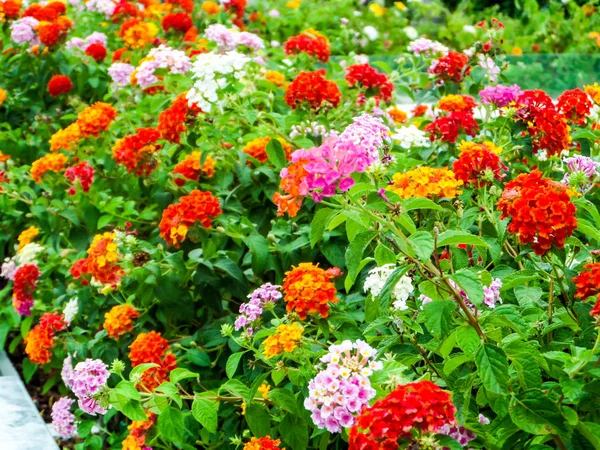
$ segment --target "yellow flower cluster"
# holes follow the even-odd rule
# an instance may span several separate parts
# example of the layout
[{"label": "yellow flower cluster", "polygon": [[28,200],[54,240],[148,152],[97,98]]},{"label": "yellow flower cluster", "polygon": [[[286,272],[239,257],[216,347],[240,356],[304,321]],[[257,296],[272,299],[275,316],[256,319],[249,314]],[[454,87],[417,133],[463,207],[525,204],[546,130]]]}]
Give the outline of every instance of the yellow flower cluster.
[{"label": "yellow flower cluster", "polygon": [[371,3],[369,6],[370,11],[378,17],[380,17],[384,15],[387,11],[387,9],[383,7],[376,3]]},{"label": "yellow flower cluster", "polygon": [[291,0],[286,3],[286,7],[292,9],[298,9],[301,5],[301,0]]},{"label": "yellow flower cluster", "polygon": [[114,241],[118,235],[112,232],[106,232],[102,234],[95,235],[93,241],[88,250],[89,257],[94,259],[94,263],[100,268],[103,268],[108,263],[114,263],[118,261],[119,257],[117,252],[118,246]]},{"label": "yellow flower cluster", "polygon": [[2,105],[7,98],[7,93],[4,89],[0,88],[0,106]]},{"label": "yellow flower cluster", "polygon": [[283,324],[279,326],[274,334],[266,339],[263,344],[264,346],[264,353],[266,360],[284,352],[291,352],[296,348],[302,337],[303,327],[297,323],[293,323],[292,325]]},{"label": "yellow flower cluster", "polygon": [[40,230],[36,226],[32,226],[25,230],[18,236],[18,243],[19,241],[18,249],[18,253],[28,244],[32,242],[39,233]]},{"label": "yellow flower cluster", "polygon": [[463,141],[458,145],[458,149],[460,152],[469,151],[478,148],[492,152],[498,155],[502,153],[502,148],[497,146],[491,141],[486,141],[483,143],[478,143],[471,141]]},{"label": "yellow flower cluster", "polygon": [[123,39],[128,46],[132,48],[143,48],[154,41],[159,32],[159,28],[154,23],[148,22],[140,22],[126,29],[123,35]]},{"label": "yellow flower cluster", "polygon": [[51,136],[50,141],[50,149],[52,152],[56,152],[62,149],[69,151],[78,143],[81,138],[81,133],[80,128],[77,122],[75,122],[63,129],[59,130]]},{"label": "yellow flower cluster", "polygon": [[39,184],[44,174],[49,171],[58,172],[63,171],[68,160],[66,156],[62,154],[58,153],[52,153],[44,156],[33,162],[31,168],[31,175],[35,182]]},{"label": "yellow flower cluster", "polygon": [[461,193],[460,186],[464,185],[461,180],[457,180],[454,173],[447,168],[432,168],[424,166],[404,173],[397,173],[393,175],[393,184],[387,188],[403,198],[425,197],[428,198],[437,197],[453,198]]},{"label": "yellow flower cluster", "polygon": [[265,79],[279,87],[284,87],[286,84],[285,76],[281,73],[277,71],[267,71],[265,74]]},{"label": "yellow flower cluster", "polygon": [[214,15],[219,13],[220,9],[220,5],[213,1],[210,0],[203,2],[201,8],[203,11],[209,15]]},{"label": "yellow flower cluster", "polygon": [[593,84],[595,85],[585,85],[584,88],[585,93],[589,95],[596,104],[600,104],[600,87],[597,82]]}]

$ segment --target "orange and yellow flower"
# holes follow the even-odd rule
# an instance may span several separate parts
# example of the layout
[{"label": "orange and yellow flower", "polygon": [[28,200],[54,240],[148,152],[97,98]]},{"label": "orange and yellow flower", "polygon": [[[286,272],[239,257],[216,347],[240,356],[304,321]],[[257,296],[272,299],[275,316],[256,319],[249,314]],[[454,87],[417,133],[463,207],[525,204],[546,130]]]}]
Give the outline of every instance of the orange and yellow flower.
[{"label": "orange and yellow flower", "polygon": [[126,21],[123,24],[120,31],[120,36],[130,48],[139,49],[143,48],[154,42],[160,30],[154,23],[148,22],[144,22],[137,18],[131,18]]},{"label": "orange and yellow flower", "polygon": [[290,325],[285,324],[279,325],[274,334],[270,336],[263,342],[264,348],[263,353],[266,359],[269,359],[284,352],[292,352],[298,345],[302,337],[303,327],[297,323],[294,323]]},{"label": "orange and yellow flower", "polygon": [[58,153],[50,153],[33,162],[31,168],[31,176],[38,185],[41,181],[43,176],[48,172],[59,172],[64,171],[68,160],[65,155]]},{"label": "orange and yellow flower", "polygon": [[66,128],[59,130],[51,136],[50,141],[50,149],[52,152],[56,152],[62,149],[66,151],[72,150],[82,138],[80,129],[78,123],[74,122]]},{"label": "orange and yellow flower", "polygon": [[78,114],[77,122],[81,134],[85,139],[92,136],[97,137],[101,131],[106,131],[117,116],[117,111],[112,105],[102,102],[96,102],[96,103],[86,108]]},{"label": "orange and yellow flower", "polygon": [[284,297],[287,311],[297,313],[300,319],[304,320],[308,314],[316,314],[325,318],[328,316],[329,304],[338,302],[336,295],[337,291],[331,279],[336,277],[335,273],[327,271],[311,263],[302,263],[287,272],[283,284]]},{"label": "orange and yellow flower", "polygon": [[201,6],[202,11],[209,15],[215,15],[219,13],[221,8],[219,4],[213,1],[208,0],[208,1],[203,2]]},{"label": "orange and yellow flower", "polygon": [[589,95],[596,104],[600,105],[600,87],[597,82],[593,84],[595,85],[585,85],[584,88],[585,93]]},{"label": "orange and yellow flower", "polygon": [[200,175],[210,179],[215,173],[215,161],[211,156],[207,156],[201,164],[203,152],[192,152],[191,154],[187,155],[183,161],[176,165],[172,173],[174,175],[181,175],[185,178],[177,177],[174,180],[178,186],[183,186],[187,180],[199,181]]},{"label": "orange and yellow flower", "polygon": [[108,336],[114,339],[119,339],[120,336],[132,330],[133,328],[133,323],[132,319],[135,319],[139,317],[139,313],[132,305],[126,304],[114,306],[109,312],[105,313],[105,319],[103,327],[107,332]]},{"label": "orange and yellow flower", "polygon": [[161,384],[168,380],[169,373],[177,367],[175,355],[170,352],[170,346],[167,340],[162,337],[160,333],[153,331],[147,333],[140,333],[130,346],[129,357],[133,368],[141,364],[150,363],[158,364],[158,367],[154,367],[147,370],[143,373],[139,385],[148,391],[152,391]]},{"label": "orange and yellow flower", "polygon": [[444,111],[450,112],[457,111],[466,111],[471,112],[477,106],[475,102],[474,98],[468,95],[456,94],[449,94],[440,99],[437,105],[438,108]]},{"label": "orange and yellow flower", "polygon": [[[271,139],[268,135],[267,137],[262,137],[256,138],[248,142],[243,149],[243,152],[256,159],[261,162],[265,162],[268,158],[266,150],[267,146]],[[293,147],[282,139],[283,138],[278,138],[278,140],[281,144],[284,150],[286,157],[288,160],[293,150]]]},{"label": "orange and yellow flower", "polygon": [[38,235],[40,230],[36,226],[31,226],[19,234],[18,239],[18,248],[17,252],[20,252],[23,248],[25,246],[33,241]]},{"label": "orange and yellow flower", "polygon": [[424,166],[402,173],[397,173],[393,175],[393,184],[387,187],[404,199],[417,197],[432,198],[453,198],[461,193],[460,187],[464,184],[462,181],[457,179],[454,173],[447,168],[432,168]]},{"label": "orange and yellow flower", "polygon": [[0,106],[4,103],[7,98],[7,93],[4,89],[0,88]]},{"label": "orange and yellow flower", "polygon": [[266,436],[260,438],[252,437],[250,441],[245,444],[243,450],[279,450],[280,440],[276,440],[269,437],[271,436]]},{"label": "orange and yellow flower", "polygon": [[286,81],[285,77],[281,72],[275,71],[267,71],[265,74],[265,78],[270,82],[274,84],[279,87],[285,87],[286,83]]},{"label": "orange and yellow flower", "polygon": [[393,119],[395,124],[401,124],[406,122],[408,118],[408,114],[395,106],[387,110],[387,112],[392,119]]}]

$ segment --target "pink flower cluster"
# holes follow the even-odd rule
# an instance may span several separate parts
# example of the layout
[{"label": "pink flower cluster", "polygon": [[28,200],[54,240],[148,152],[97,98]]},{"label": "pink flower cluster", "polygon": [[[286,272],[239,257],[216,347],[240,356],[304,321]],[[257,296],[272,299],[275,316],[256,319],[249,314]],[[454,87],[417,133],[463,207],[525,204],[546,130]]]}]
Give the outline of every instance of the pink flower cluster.
[{"label": "pink flower cluster", "polygon": [[425,38],[419,38],[414,40],[409,44],[408,49],[410,51],[416,56],[423,55],[428,57],[433,56],[442,56],[448,53],[449,49],[441,43]]},{"label": "pink flower cluster", "polygon": [[170,73],[177,74],[184,74],[191,69],[191,63],[190,58],[186,55],[184,51],[176,50],[164,45],[162,45],[157,48],[153,48],[150,52],[148,56],[139,66],[135,75],[137,81],[142,88],[146,88],[160,81],[153,73],[158,69],[164,69],[168,68]]},{"label": "pink flower cluster", "polygon": [[72,385],[71,380],[71,376],[73,372],[72,360],[71,355],[67,355],[67,356],[63,361],[63,366],[61,370],[61,377],[64,383],[67,388],[71,389]]},{"label": "pink flower cluster", "polygon": [[252,292],[248,297],[250,301],[241,305],[238,312],[240,313],[235,322],[235,330],[237,331],[242,328],[246,328],[246,333],[252,337],[254,330],[252,327],[247,327],[250,325],[254,326],[254,324],[260,317],[266,304],[273,303],[282,298],[282,294],[280,291],[281,286],[266,283],[261,286]]},{"label": "pink flower cluster", "polygon": [[85,160],[84,162],[68,168],[65,172],[65,177],[74,185],[66,191],[72,196],[76,194],[76,183],[78,180],[83,192],[89,192],[90,187],[94,179],[94,174],[95,172],[92,166],[87,163]]},{"label": "pink flower cluster", "polygon": [[567,164],[567,171],[563,178],[562,183],[568,186],[574,187],[580,191],[584,192],[591,188],[594,182],[600,174],[600,163],[599,163],[588,157],[580,155],[575,155],[572,157],[566,158],[562,161]]},{"label": "pink flower cluster", "polygon": [[117,3],[111,0],[88,0],[85,4],[88,10],[94,12],[98,12],[104,14],[106,18],[108,18],[113,15],[117,5]]},{"label": "pink flower cluster", "polygon": [[509,105],[510,103],[515,102],[522,92],[519,86],[515,84],[516,85],[510,86],[497,85],[495,86],[487,86],[478,93],[482,104],[492,104],[498,107],[504,107]]},{"label": "pink flower cluster", "polygon": [[123,87],[130,84],[131,74],[134,72],[135,68],[133,65],[126,63],[118,62],[114,62],[108,69],[108,74],[111,76],[113,83],[119,87]]},{"label": "pink flower cluster", "polygon": [[471,441],[475,439],[476,437],[475,433],[467,429],[462,426],[456,426],[458,425],[450,426],[449,424],[445,424],[439,431],[440,434],[446,435],[452,438],[459,443],[463,447],[467,445]]},{"label": "pink flower cluster", "polygon": [[205,31],[205,37],[209,40],[215,42],[218,46],[220,50],[225,51],[235,50],[238,46],[244,46],[253,50],[264,49],[264,41],[258,36],[252,33],[246,32],[240,32],[236,30],[229,29],[221,24],[211,24]]},{"label": "pink flower cluster", "polygon": [[28,43],[34,45],[39,43],[36,35],[35,30],[39,23],[39,20],[29,16],[13,21],[10,27],[11,29],[11,38],[14,42],[19,44]]},{"label": "pink flower cluster", "polygon": [[78,49],[84,52],[88,49],[88,47],[94,44],[99,44],[106,48],[107,46],[107,36],[103,33],[98,32],[94,32],[88,36],[84,39],[76,37],[72,38],[66,42],[66,48],[69,50]]},{"label": "pink flower cluster", "polygon": [[106,409],[98,403],[97,397],[104,389],[110,375],[108,371],[108,367],[99,359],[93,360],[89,358],[84,361],[77,364],[69,378],[71,389],[78,399],[78,404],[81,410],[91,415],[102,414],[106,414]]},{"label": "pink flower cluster", "polygon": [[484,294],[484,299],[483,303],[491,309],[495,309],[496,305],[496,302],[502,304],[502,300],[500,294],[500,290],[502,287],[502,281],[498,278],[493,278],[490,286],[483,286]]},{"label": "pink flower cluster", "polygon": [[68,439],[74,436],[76,432],[76,429],[74,425],[75,417],[69,410],[74,402],[74,400],[67,397],[63,397],[53,404],[51,413],[52,421],[52,425],[58,435],[64,439]]},{"label": "pink flower cluster", "polygon": [[376,393],[370,383],[369,376],[375,371],[383,369],[381,362],[375,361],[377,352],[364,341],[358,340],[353,343],[348,339],[340,344],[331,346],[328,353],[321,358],[321,362],[326,363],[327,367],[309,382],[309,394],[304,403],[305,408],[311,412],[311,417],[316,426],[322,429],[326,428],[330,433],[339,433],[344,428],[351,428],[355,422],[355,414],[360,413]]},{"label": "pink flower cluster", "polygon": [[325,140],[321,146],[308,149],[302,149],[295,151],[292,155],[292,162],[304,161],[308,160],[305,169],[308,173],[301,186],[301,194],[306,195],[310,192],[314,201],[319,202],[325,197],[336,195],[336,188],[343,192],[350,189],[355,182],[351,174],[365,172],[370,165],[379,160],[379,150],[389,139],[389,129],[381,119],[365,114],[359,117],[355,118],[353,123],[347,127],[339,137],[331,137]]}]

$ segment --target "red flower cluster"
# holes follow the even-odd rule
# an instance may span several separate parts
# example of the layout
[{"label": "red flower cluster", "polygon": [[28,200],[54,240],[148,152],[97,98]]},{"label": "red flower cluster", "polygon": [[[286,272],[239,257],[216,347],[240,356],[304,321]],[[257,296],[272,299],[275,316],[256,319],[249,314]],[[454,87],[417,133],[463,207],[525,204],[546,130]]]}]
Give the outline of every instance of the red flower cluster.
[{"label": "red flower cluster", "polygon": [[149,333],[143,333],[139,334],[130,346],[129,357],[133,368],[141,364],[150,363],[158,364],[158,367],[154,367],[145,371],[142,376],[137,388],[143,388],[148,391],[152,391],[161,384],[168,380],[169,373],[177,367],[175,355],[169,351],[170,347],[167,340],[162,338],[161,334],[151,330]]},{"label": "red flower cluster", "polygon": [[35,264],[24,264],[17,269],[14,276],[13,297],[13,305],[17,314],[31,316],[31,309],[34,302],[32,294],[35,289],[37,281],[41,273]]},{"label": "red flower cluster", "polygon": [[187,130],[186,123],[190,121],[195,115],[201,112],[201,109],[196,106],[189,106],[185,93],[179,95],[172,101],[172,105],[159,115],[157,129],[160,133],[161,138],[167,140],[172,143],[180,143],[181,134]]},{"label": "red flower cluster", "polygon": [[566,238],[570,236],[577,227],[576,208],[572,202],[567,187],[548,178],[543,178],[541,171],[535,170],[528,174],[522,174],[507,184],[498,203],[498,208],[502,213],[501,218],[511,217],[511,221],[507,228],[510,233],[519,235],[519,239],[522,244],[531,244],[536,254],[541,255],[548,251],[553,243],[558,249],[563,248]]},{"label": "red flower cluster", "polygon": [[357,419],[349,434],[349,449],[354,450],[373,450],[377,449],[394,450],[398,449],[398,438],[412,438],[411,430],[416,429],[423,433],[436,433],[445,425],[451,425],[455,423],[454,415],[456,410],[452,403],[450,393],[443,390],[429,380],[401,385],[384,398],[378,400],[372,407],[364,409]]},{"label": "red flower cluster", "polygon": [[107,50],[102,43],[94,43],[87,47],[85,54],[93,58],[97,63],[105,59],[107,55]]},{"label": "red flower cluster", "polygon": [[479,127],[471,112],[463,111],[453,111],[449,115],[440,117],[426,127],[425,131],[430,133],[430,138],[432,141],[439,139],[445,142],[455,143],[460,133],[463,133],[470,136],[474,136],[479,129]]},{"label": "red flower cluster", "polygon": [[441,57],[434,61],[429,69],[429,72],[441,81],[448,81],[458,83],[460,83],[466,75],[470,74],[471,68],[468,64],[469,59],[465,54],[454,51],[450,51],[447,55]]},{"label": "red flower cluster", "polygon": [[295,109],[299,106],[307,103],[312,109],[316,110],[322,106],[329,105],[333,107],[337,107],[341,99],[341,93],[336,83],[328,80],[324,77],[325,73],[324,68],[313,72],[306,72],[302,71],[288,86],[284,98],[288,105]]},{"label": "red flower cluster", "polygon": [[160,137],[160,132],[154,128],[138,128],[136,134],[127,136],[117,141],[113,148],[113,157],[117,163],[124,165],[129,173],[134,173],[138,176],[148,175],[156,168],[156,162],[153,156],[163,146],[155,143]]},{"label": "red flower cluster", "polygon": [[277,440],[273,439],[269,436],[259,438],[253,437],[252,436],[251,440],[244,445],[243,450],[279,450],[280,441],[278,438]]},{"label": "red flower cluster", "polygon": [[56,313],[44,313],[40,319],[40,323],[27,333],[25,340],[25,351],[29,358],[33,363],[42,365],[49,363],[52,356],[51,350],[54,346],[54,336],[55,332],[65,329],[65,325],[63,316]]},{"label": "red flower cluster", "polygon": [[162,26],[165,32],[172,30],[172,29],[183,33],[186,33],[193,25],[192,17],[188,14],[183,12],[174,13],[168,14],[163,18],[162,22]]},{"label": "red flower cluster", "polygon": [[569,121],[578,125],[585,125],[586,119],[590,112],[593,104],[586,93],[580,89],[575,89],[571,90],[567,90],[560,95],[557,100],[557,107],[567,119]]},{"label": "red flower cluster", "polygon": [[504,170],[508,169],[500,160],[497,154],[492,151],[484,144],[467,143],[463,142],[459,159],[453,163],[453,171],[457,179],[462,181],[466,184],[471,184],[477,187],[482,187],[490,183],[495,179],[502,180],[505,175],[500,172]]},{"label": "red flower cluster", "polygon": [[600,263],[589,263],[584,266],[584,270],[577,276],[572,279],[572,280],[576,285],[577,290],[574,298],[579,298],[584,300],[591,296],[595,296],[600,294]]},{"label": "red flower cluster", "polygon": [[358,84],[365,89],[373,92],[377,100],[390,101],[394,89],[393,85],[385,74],[377,72],[374,68],[367,63],[363,64],[357,64],[349,66],[346,70],[347,72],[345,78],[351,88]]},{"label": "red flower cluster", "polygon": [[185,159],[177,165],[171,173],[175,175],[181,175],[185,178],[177,177],[174,178],[174,182],[179,186],[183,186],[186,182],[188,180],[198,181],[201,175],[203,175],[207,178],[211,178],[215,172],[214,166],[215,162],[213,158],[210,156],[203,157],[202,152],[193,152],[190,154],[186,155]]},{"label": "red flower cluster", "polygon": [[174,5],[189,13],[192,13],[194,6],[194,2],[191,0],[168,0],[164,3],[171,5]]},{"label": "red flower cluster", "polygon": [[286,303],[286,308],[288,312],[295,311],[302,321],[310,314],[317,314],[324,318],[328,317],[329,303],[339,302],[336,296],[337,291],[331,279],[336,277],[337,272],[330,272],[310,263],[302,263],[287,272],[283,283],[284,299]]},{"label": "red flower cluster", "polygon": [[595,318],[596,318],[600,317],[600,293],[594,306],[590,312],[590,315]]},{"label": "red flower cluster", "polygon": [[73,86],[71,81],[69,77],[64,75],[54,75],[48,83],[47,88],[48,92],[51,97],[56,97],[62,94],[68,93],[72,90]]},{"label": "red flower cluster", "polygon": [[111,17],[113,24],[124,18],[133,17],[137,16],[138,12],[138,9],[136,5],[125,0],[118,1],[116,6]]},{"label": "red flower cluster", "polygon": [[65,4],[57,1],[58,2],[51,2],[44,6],[38,3],[30,5],[23,13],[22,17],[32,17],[41,22],[53,22],[57,20],[61,15],[65,14],[66,10]]},{"label": "red flower cluster", "polygon": [[316,57],[320,61],[324,63],[328,61],[330,56],[330,47],[329,40],[322,34],[312,29],[308,29],[298,35],[290,37],[284,44],[284,50],[287,55],[295,55],[299,53],[305,53],[312,57]]},{"label": "red flower cluster", "polygon": [[205,228],[211,228],[211,218],[217,218],[222,212],[220,206],[219,200],[209,192],[205,192],[198,190],[194,190],[189,195],[181,197],[179,203],[170,205],[163,212],[162,218],[159,225],[160,235],[169,244],[178,248],[180,242],[184,241],[190,228],[198,221]]},{"label": "red flower cluster", "polygon": [[65,172],[65,177],[74,185],[66,191],[72,196],[76,194],[76,190],[75,184],[78,180],[83,192],[89,192],[90,187],[94,179],[94,174],[95,172],[92,166],[86,161],[85,161],[74,166],[68,168]]},{"label": "red flower cluster", "polygon": [[[116,264],[120,256],[117,252],[116,233],[107,232],[95,236],[92,243],[87,251],[88,257],[75,262],[70,270],[71,275],[76,279],[88,274],[92,276],[94,280],[106,286],[110,286],[114,288],[120,283],[121,279],[125,274],[122,268]],[[87,284],[87,280],[83,280],[81,284]]]},{"label": "red flower cluster", "polygon": [[532,139],[532,144],[534,152],[541,150],[546,150],[549,156],[559,154],[564,150],[568,148],[571,141],[567,124],[567,120],[563,114],[555,107],[551,98],[543,90],[531,90],[523,92],[517,100],[518,107],[516,114],[517,119],[524,122],[528,125],[528,131]]},{"label": "red flower cluster", "polygon": [[2,13],[6,19],[14,19],[18,18],[20,11],[21,6],[21,2],[19,1],[8,0],[0,3],[0,13]]},{"label": "red flower cluster", "polygon": [[247,4],[247,0],[227,0],[224,4],[225,11],[230,12],[236,16],[232,19],[233,24],[237,26],[239,29],[243,30],[245,29],[243,21],[245,10]]},{"label": "red flower cluster", "polygon": [[72,24],[71,20],[64,16],[66,9],[65,4],[61,2],[51,2],[44,6],[37,4],[33,4],[24,11],[23,17],[33,17],[41,23],[37,26],[38,37],[41,43],[49,47],[57,44],[60,39],[66,35],[67,31],[71,28]]}]

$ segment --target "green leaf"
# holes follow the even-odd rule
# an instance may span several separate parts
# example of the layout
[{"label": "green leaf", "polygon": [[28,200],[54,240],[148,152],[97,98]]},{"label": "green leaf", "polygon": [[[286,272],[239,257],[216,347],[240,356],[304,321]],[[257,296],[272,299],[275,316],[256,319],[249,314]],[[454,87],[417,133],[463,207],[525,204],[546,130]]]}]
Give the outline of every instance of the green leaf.
[{"label": "green leaf", "polygon": [[438,237],[437,243],[438,247],[455,244],[463,244],[474,245],[483,247],[487,248],[488,246],[486,242],[482,238],[460,230],[447,230],[440,234]]},{"label": "green leaf", "polygon": [[501,291],[505,291],[507,290],[541,278],[540,274],[536,271],[530,270],[522,270],[520,271],[509,275],[503,278],[502,281],[503,285],[502,286]]},{"label": "green leaf", "polygon": [[398,282],[413,266],[411,264],[406,266],[402,266],[395,269],[386,281],[378,297],[380,311],[387,312],[389,308],[390,304],[391,295],[395,286]]},{"label": "green leaf", "polygon": [[290,414],[286,414],[279,426],[279,432],[284,442],[293,450],[304,450],[307,448],[309,439],[308,432],[308,428],[304,422]]},{"label": "green leaf", "polygon": [[271,434],[270,418],[269,414],[265,411],[264,407],[256,403],[247,404],[245,416],[248,426],[254,437],[263,437]]},{"label": "green leaf", "polygon": [[349,276],[355,280],[358,273],[358,269],[362,260],[364,251],[372,240],[379,234],[375,231],[366,231],[358,234],[350,244],[346,252],[345,258]]},{"label": "green leaf", "polygon": [[397,260],[395,253],[385,245],[383,243],[379,243],[375,250],[375,260],[378,266],[382,266],[388,264],[395,264]]},{"label": "green leaf", "polygon": [[157,421],[159,434],[166,442],[183,443],[184,433],[184,415],[178,408],[168,407],[159,415]]},{"label": "green leaf", "polygon": [[507,384],[509,379],[508,374],[508,363],[506,355],[503,350],[492,344],[487,343],[478,349],[475,355],[475,361],[478,371],[480,377],[484,387],[489,391],[496,394],[503,395],[508,394]]},{"label": "green leaf", "polygon": [[594,238],[597,242],[600,242],[600,231],[594,227],[591,223],[584,219],[578,218],[578,224],[577,231],[588,237]]},{"label": "green leaf", "polygon": [[203,351],[197,348],[190,348],[186,353],[186,358],[192,363],[201,367],[207,367],[211,365],[211,361],[208,355]]},{"label": "green leaf", "polygon": [[328,208],[321,208],[315,214],[311,223],[310,238],[310,244],[312,248],[322,239],[324,232],[331,219],[338,211]]},{"label": "green leaf", "polygon": [[456,330],[457,344],[460,349],[466,354],[470,355],[474,353],[477,349],[481,343],[481,339],[476,330],[472,327],[468,325],[463,325]]},{"label": "green leaf", "polygon": [[570,434],[562,416],[555,402],[539,390],[533,390],[520,395],[512,397],[509,406],[509,414],[514,423],[521,429],[526,432],[537,435],[541,435],[554,434],[559,436],[566,437]]},{"label": "green leaf", "polygon": [[536,354],[539,354],[538,350],[531,344],[527,342],[521,342],[515,341],[505,346],[504,349],[516,372],[518,380],[523,389],[537,389],[541,388],[542,380],[540,367],[536,359]]},{"label": "green leaf", "polygon": [[238,264],[227,258],[221,258],[214,262],[214,266],[224,271],[234,279],[244,286],[246,285],[246,279],[243,274]]},{"label": "green leaf", "polygon": [[449,375],[457,368],[464,363],[472,360],[472,355],[459,354],[450,358],[445,361],[443,370],[445,375]]},{"label": "green leaf", "polygon": [[123,380],[113,389],[109,393],[109,402],[116,410],[121,412],[131,420],[146,420],[146,414],[140,403],[141,397],[134,384],[129,381]]},{"label": "green leaf", "polygon": [[411,243],[413,248],[419,259],[423,262],[427,262],[429,261],[434,250],[434,239],[430,232],[424,231],[417,231],[408,238]]},{"label": "green leaf", "polygon": [[259,275],[263,273],[267,265],[269,254],[269,244],[267,240],[264,236],[257,234],[253,234],[243,239],[245,244],[247,245],[250,251],[252,259],[251,261],[252,269],[255,275]]},{"label": "green leaf", "polygon": [[234,376],[240,361],[245,352],[237,352],[239,353],[235,353],[231,354],[227,361],[226,366],[226,373],[229,379],[233,378],[233,376]]},{"label": "green leaf", "polygon": [[23,376],[25,382],[28,383],[31,379],[37,370],[38,366],[37,364],[33,363],[28,357],[24,358],[22,362]]},{"label": "green leaf", "polygon": [[219,404],[218,402],[209,400],[201,397],[195,396],[192,405],[191,411],[194,418],[205,428],[211,433],[216,433],[218,422],[218,412]]},{"label": "green leaf", "polygon": [[443,207],[440,206],[436,203],[431,200],[424,198],[411,198],[403,201],[403,207],[405,211],[409,211],[419,209],[428,209],[442,211]]},{"label": "green leaf", "polygon": [[456,304],[450,300],[435,300],[423,305],[423,311],[418,315],[422,317],[427,328],[432,335],[438,339],[443,339],[449,334],[453,326],[452,314],[457,308]]},{"label": "green leaf", "polygon": [[280,169],[286,166],[288,161],[287,160],[284,149],[281,143],[278,139],[271,138],[266,147],[266,152],[269,159],[276,167]]},{"label": "green leaf", "polygon": [[439,434],[434,435],[437,444],[439,444],[442,448],[450,450],[462,450],[463,446],[453,438],[447,435]]},{"label": "green leaf", "polygon": [[170,381],[173,383],[179,383],[181,380],[191,378],[197,378],[200,376],[196,373],[192,372],[187,369],[183,368],[177,368],[170,372]]},{"label": "green leaf", "polygon": [[249,397],[250,390],[245,384],[240,381],[236,379],[230,379],[226,383],[222,385],[219,391],[223,390],[223,389],[232,394],[243,398],[247,400],[251,400]]},{"label": "green leaf", "polygon": [[500,305],[493,310],[489,316],[492,321],[501,323],[509,327],[521,335],[522,338],[527,338],[529,327],[523,318],[519,310],[514,305]]},{"label": "green leaf", "polygon": [[132,369],[129,375],[129,380],[131,381],[135,380],[139,380],[139,377],[147,370],[154,367],[158,367],[159,365],[155,363],[145,363],[137,366]]},{"label": "green leaf", "polygon": [[269,399],[273,401],[274,404],[287,411],[293,414],[299,414],[296,399],[294,395],[290,390],[286,389],[275,389],[269,392]]},{"label": "green leaf", "polygon": [[484,293],[483,284],[476,274],[468,269],[461,269],[450,276],[465,292],[472,303],[479,308],[483,305]]}]

